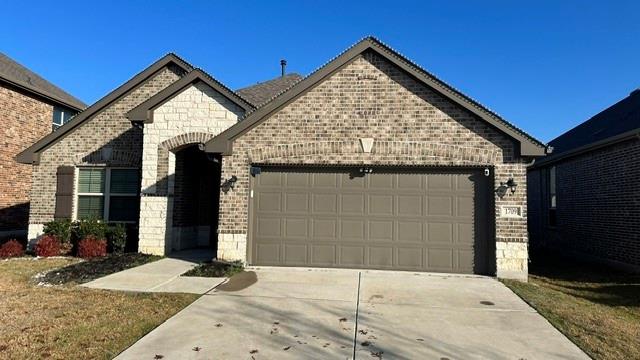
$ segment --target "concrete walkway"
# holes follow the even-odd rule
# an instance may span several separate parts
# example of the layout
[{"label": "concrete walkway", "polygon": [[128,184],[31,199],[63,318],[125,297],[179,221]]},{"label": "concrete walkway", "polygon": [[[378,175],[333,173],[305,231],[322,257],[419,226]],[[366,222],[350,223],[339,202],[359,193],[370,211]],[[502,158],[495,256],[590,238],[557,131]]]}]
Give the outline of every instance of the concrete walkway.
[{"label": "concrete walkway", "polygon": [[399,272],[262,268],[236,276],[203,296],[120,354],[118,359],[150,359],[161,356],[166,359],[367,359],[589,359],[585,354],[517,296],[495,279],[485,277]]},{"label": "concrete walkway", "polygon": [[85,287],[101,289],[142,292],[171,292],[204,294],[227,279],[226,278],[184,277],[179,276],[191,269],[201,262],[212,258],[212,252],[200,250],[190,250],[172,254],[167,258],[109,275],[84,284]]}]

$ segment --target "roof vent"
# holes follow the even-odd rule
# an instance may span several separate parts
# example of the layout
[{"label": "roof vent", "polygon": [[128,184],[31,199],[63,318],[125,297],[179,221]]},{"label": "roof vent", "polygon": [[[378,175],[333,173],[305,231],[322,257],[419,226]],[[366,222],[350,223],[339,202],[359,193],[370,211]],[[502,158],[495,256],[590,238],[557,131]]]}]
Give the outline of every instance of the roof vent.
[{"label": "roof vent", "polygon": [[286,59],[282,59],[281,61],[280,59],[281,71],[281,76],[284,77],[286,72],[286,67],[287,63]]},{"label": "roof vent", "polygon": [[632,96],[640,94],[640,88],[633,90],[630,94],[630,96]]}]

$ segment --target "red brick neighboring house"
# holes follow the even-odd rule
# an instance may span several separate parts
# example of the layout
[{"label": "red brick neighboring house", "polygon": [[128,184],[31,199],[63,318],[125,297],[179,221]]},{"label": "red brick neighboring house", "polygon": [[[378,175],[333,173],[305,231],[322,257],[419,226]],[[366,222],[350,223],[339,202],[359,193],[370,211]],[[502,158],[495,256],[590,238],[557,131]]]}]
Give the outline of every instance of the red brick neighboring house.
[{"label": "red brick neighboring house", "polygon": [[29,194],[31,183],[31,165],[20,164],[13,158],[20,152],[61,124],[86,106],[82,102],[0,52],[0,119],[2,123],[0,141],[0,239],[15,236],[24,237],[26,234],[29,209]]},{"label": "red brick neighboring house", "polygon": [[529,228],[531,247],[543,247],[589,260],[594,260],[629,269],[640,270],[640,89],[634,91],[627,97],[553,140],[549,144],[553,149],[552,154],[543,159],[539,159],[528,171],[527,177],[528,187]]}]

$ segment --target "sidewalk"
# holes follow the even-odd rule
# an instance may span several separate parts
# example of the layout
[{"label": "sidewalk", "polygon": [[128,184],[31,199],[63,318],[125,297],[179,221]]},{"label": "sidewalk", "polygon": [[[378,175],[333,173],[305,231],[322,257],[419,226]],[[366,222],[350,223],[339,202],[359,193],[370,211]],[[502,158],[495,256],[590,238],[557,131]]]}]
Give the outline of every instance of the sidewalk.
[{"label": "sidewalk", "polygon": [[212,254],[205,250],[188,250],[171,254],[169,257],[147,264],[126,270],[103,277],[82,285],[89,288],[141,292],[171,292],[201,294],[205,293],[226,280],[226,278],[188,277],[179,276],[193,268],[201,262],[212,258]]}]

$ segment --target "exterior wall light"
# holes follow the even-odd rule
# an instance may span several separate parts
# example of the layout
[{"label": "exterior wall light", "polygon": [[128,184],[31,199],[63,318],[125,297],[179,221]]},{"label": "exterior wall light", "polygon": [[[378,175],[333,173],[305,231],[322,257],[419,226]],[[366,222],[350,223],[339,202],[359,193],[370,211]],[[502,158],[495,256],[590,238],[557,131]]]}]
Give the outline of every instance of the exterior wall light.
[{"label": "exterior wall light", "polygon": [[232,177],[224,181],[222,185],[221,186],[221,190],[225,193],[234,188],[236,181],[237,183],[237,178],[234,174]]},{"label": "exterior wall light", "polygon": [[511,191],[512,194],[515,193],[516,189],[518,185],[514,180],[513,178],[509,178],[506,183],[502,183],[501,181],[501,186],[504,186]]}]

